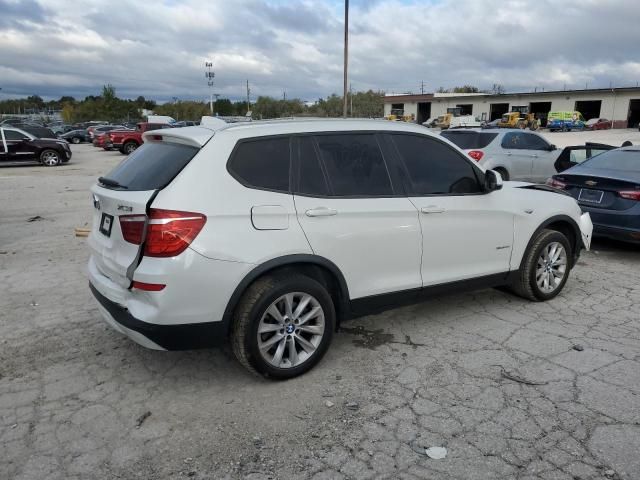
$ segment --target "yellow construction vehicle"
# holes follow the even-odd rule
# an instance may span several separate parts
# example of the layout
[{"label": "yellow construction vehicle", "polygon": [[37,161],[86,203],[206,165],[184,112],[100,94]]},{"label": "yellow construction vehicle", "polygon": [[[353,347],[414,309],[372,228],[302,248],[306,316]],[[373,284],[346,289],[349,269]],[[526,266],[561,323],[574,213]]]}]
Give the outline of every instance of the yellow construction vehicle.
[{"label": "yellow construction vehicle", "polygon": [[515,128],[535,130],[539,129],[539,122],[532,113],[529,113],[520,109],[502,115],[502,119],[498,123],[499,128]]}]

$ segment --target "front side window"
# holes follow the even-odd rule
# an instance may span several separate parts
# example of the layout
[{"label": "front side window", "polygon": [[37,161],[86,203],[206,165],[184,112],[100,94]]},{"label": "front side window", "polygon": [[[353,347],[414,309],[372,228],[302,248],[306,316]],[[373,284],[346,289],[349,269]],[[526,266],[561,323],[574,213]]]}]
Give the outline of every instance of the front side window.
[{"label": "front side window", "polygon": [[333,196],[386,196],[393,195],[393,190],[388,171],[375,135],[354,133],[355,134],[325,135],[319,135],[315,137],[322,164],[327,175],[330,190]]},{"label": "front side window", "polygon": [[549,144],[542,138],[534,134],[528,134],[522,134],[525,141],[525,148],[532,150],[549,150]]},{"label": "front side window", "polygon": [[290,140],[288,136],[268,137],[248,140],[238,143],[228,164],[229,171],[243,184],[248,187],[289,193],[290,152]]},{"label": "front side window", "polygon": [[443,142],[423,136],[413,135],[397,135],[392,135],[393,141],[406,168],[413,195],[455,195],[481,193],[482,189],[474,168],[468,160],[458,152]]}]

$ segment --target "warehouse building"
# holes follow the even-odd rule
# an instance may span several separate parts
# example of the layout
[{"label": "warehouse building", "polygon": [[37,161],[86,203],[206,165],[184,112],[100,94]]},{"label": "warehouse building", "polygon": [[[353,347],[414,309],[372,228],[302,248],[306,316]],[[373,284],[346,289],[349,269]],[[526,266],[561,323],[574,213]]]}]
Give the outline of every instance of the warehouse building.
[{"label": "warehouse building", "polygon": [[499,94],[481,93],[443,93],[421,94],[389,94],[384,97],[384,116],[392,114],[410,116],[420,123],[447,113],[447,109],[459,107],[462,115],[472,115],[483,121],[491,121],[501,117],[504,113],[520,110],[525,107],[541,121],[542,126],[546,125],[547,114],[551,111],[580,111],[586,120],[593,118],[606,118],[614,121],[614,128],[637,128],[640,122],[640,87],[630,88],[592,89]]}]

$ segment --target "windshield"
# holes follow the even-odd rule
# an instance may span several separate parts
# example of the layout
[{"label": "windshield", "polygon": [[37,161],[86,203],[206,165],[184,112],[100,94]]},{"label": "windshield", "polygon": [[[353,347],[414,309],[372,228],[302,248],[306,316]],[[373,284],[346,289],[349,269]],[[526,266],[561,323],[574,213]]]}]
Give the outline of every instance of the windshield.
[{"label": "windshield", "polygon": [[196,147],[165,142],[159,143],[145,143],[111,171],[103,177],[117,187],[132,191],[144,191],[161,189],[168,185],[199,151]]},{"label": "windshield", "polygon": [[640,172],[640,150],[623,150],[617,149],[604,152],[585,161],[580,165],[583,167],[589,167],[598,169],[609,170],[627,171]]},{"label": "windshield", "polygon": [[443,132],[440,134],[463,150],[474,149],[481,149],[487,147],[498,135],[498,133],[489,133],[468,131],[466,132]]}]

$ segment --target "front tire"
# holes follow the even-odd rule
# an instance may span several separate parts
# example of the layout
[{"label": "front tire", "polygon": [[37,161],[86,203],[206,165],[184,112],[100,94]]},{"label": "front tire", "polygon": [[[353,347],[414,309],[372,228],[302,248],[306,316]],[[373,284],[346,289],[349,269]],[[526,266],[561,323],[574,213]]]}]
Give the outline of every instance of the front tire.
[{"label": "front tire", "polygon": [[544,229],[537,236],[526,252],[519,273],[519,277],[511,287],[512,291],[522,297],[534,301],[544,301],[552,299],[561,292],[568,278],[572,265],[572,250],[571,245],[565,235],[557,231]]},{"label": "front tire", "polygon": [[236,309],[231,334],[231,342],[234,353],[238,360],[251,372],[276,379],[289,379],[305,373],[318,363],[327,351],[335,328],[335,311],[332,299],[325,287],[315,280],[300,274],[279,275],[267,275],[258,280],[247,289]]},{"label": "front tire", "polygon": [[71,141],[73,144],[77,144],[81,143],[81,139],[78,137],[72,137]]},{"label": "front tire", "polygon": [[61,157],[59,153],[52,149],[46,149],[41,152],[40,156],[40,160],[43,165],[50,167],[60,165],[61,161]]}]

